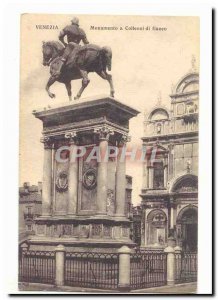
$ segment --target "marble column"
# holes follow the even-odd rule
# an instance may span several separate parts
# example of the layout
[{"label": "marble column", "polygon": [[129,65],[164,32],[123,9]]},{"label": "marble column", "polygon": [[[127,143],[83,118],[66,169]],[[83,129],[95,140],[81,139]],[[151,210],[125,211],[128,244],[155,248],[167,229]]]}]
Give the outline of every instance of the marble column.
[{"label": "marble column", "polygon": [[97,133],[99,137],[99,153],[100,159],[98,163],[97,182],[97,199],[96,203],[97,209],[96,214],[101,215],[106,215],[107,213],[107,192],[108,186],[107,188],[108,175],[107,177],[108,169],[108,164],[107,160],[104,159],[107,152],[108,146],[108,142],[110,135],[114,134],[115,133],[106,126],[103,126],[103,127],[95,129],[95,133]]},{"label": "marble column", "polygon": [[127,142],[130,141],[130,137],[126,135],[123,135],[119,144],[118,143],[119,150],[119,154],[117,159],[116,174],[116,215],[119,216],[125,216],[125,206],[126,202],[125,200],[126,194],[125,196],[126,190],[126,159],[124,155],[122,155],[122,151],[123,147],[125,147]]},{"label": "marble column", "polygon": [[50,216],[51,214],[52,193],[52,142],[50,138],[48,137],[43,137],[41,140],[42,143],[44,143],[44,154],[43,173],[43,177],[42,196],[42,216]]},{"label": "marble column", "polygon": [[70,153],[69,162],[68,181],[68,197],[67,214],[70,215],[76,215],[77,210],[78,186],[78,162],[77,158],[73,157],[74,146],[75,148],[76,146],[76,132],[70,132],[65,134],[65,138],[69,139],[69,147]]},{"label": "marble column", "polygon": [[174,200],[172,197],[170,200],[170,227],[169,236],[174,236],[174,232],[175,218],[175,207]]},{"label": "marble column", "polygon": [[142,217],[141,228],[141,242],[140,246],[142,246],[142,248],[145,244],[145,222],[143,218]]},{"label": "marble column", "polygon": [[148,172],[147,163],[147,159],[145,159],[143,165],[143,189],[147,189],[148,187]]},{"label": "marble column", "polygon": [[154,171],[153,167],[150,166],[149,169],[149,189],[153,189],[153,177]]},{"label": "marble column", "polygon": [[172,205],[171,207],[171,215],[170,224],[170,228],[173,229],[174,227],[174,209]]},{"label": "marble column", "polygon": [[144,210],[143,219],[143,224],[144,222],[143,227],[144,227],[143,230],[144,231],[143,234],[142,241],[142,245],[143,247],[147,245],[147,228],[148,226],[147,221],[146,217],[147,218],[146,210]]},{"label": "marble column", "polygon": [[169,180],[173,178],[174,172],[173,173],[174,161],[174,146],[173,144],[169,144],[168,148],[169,150],[169,155],[168,153],[169,161],[168,159],[169,170],[168,174],[169,176]]},{"label": "marble column", "polygon": [[168,176],[168,165],[165,165],[164,168],[164,188],[167,188]]},{"label": "marble column", "polygon": [[150,236],[149,231],[150,230],[149,228],[149,224],[146,219],[145,224],[145,239],[144,246],[147,246],[149,244],[149,240]]}]

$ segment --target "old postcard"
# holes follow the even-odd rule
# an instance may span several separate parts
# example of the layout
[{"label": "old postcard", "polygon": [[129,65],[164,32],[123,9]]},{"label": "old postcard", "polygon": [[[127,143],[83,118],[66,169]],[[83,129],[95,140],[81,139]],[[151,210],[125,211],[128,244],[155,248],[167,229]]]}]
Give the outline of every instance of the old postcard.
[{"label": "old postcard", "polygon": [[43,291],[95,293],[169,293],[183,294],[196,293],[198,270],[198,154],[200,21],[198,17],[184,16],[79,15],[65,14],[22,14],[21,19],[20,98],[19,221],[19,291]]}]

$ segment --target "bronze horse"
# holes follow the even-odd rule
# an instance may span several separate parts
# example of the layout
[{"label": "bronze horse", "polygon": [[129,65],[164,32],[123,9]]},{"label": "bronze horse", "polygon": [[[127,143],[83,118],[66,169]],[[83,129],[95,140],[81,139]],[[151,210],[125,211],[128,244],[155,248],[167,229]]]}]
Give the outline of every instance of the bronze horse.
[{"label": "bronze horse", "polygon": [[107,68],[110,72],[111,68],[112,51],[109,47],[105,47],[101,48],[95,45],[90,44],[83,46],[79,46],[76,59],[76,62],[72,63],[70,61],[70,54],[59,75],[57,75],[58,65],[60,61],[65,48],[61,43],[54,41],[49,42],[43,42],[42,48],[43,56],[43,66],[50,66],[50,73],[51,75],[48,81],[46,86],[46,90],[48,94],[52,99],[56,95],[50,92],[50,87],[53,83],[57,81],[65,84],[70,102],[72,99],[71,84],[71,80],[74,80],[82,78],[82,86],[74,99],[79,99],[90,81],[88,77],[88,72],[95,72],[102,78],[108,81],[110,86],[110,95],[114,98],[114,89],[113,85],[112,76],[107,73]]}]

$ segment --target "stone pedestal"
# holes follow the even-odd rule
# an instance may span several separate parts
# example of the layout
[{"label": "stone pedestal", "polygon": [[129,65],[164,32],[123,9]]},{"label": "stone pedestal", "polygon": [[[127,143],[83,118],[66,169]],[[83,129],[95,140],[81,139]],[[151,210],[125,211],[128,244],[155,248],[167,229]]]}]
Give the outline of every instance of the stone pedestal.
[{"label": "stone pedestal", "polygon": [[118,286],[120,291],[128,292],[131,288],[130,281],[130,256],[132,252],[132,251],[129,247],[125,246],[123,246],[118,250],[119,256],[119,284]]},{"label": "stone pedestal", "polygon": [[55,270],[56,272],[55,277],[55,281],[57,286],[63,286],[64,284],[64,276],[65,258],[65,247],[63,245],[59,245],[55,248],[56,256],[55,260],[56,264]]},{"label": "stone pedestal", "polygon": [[62,105],[54,105],[47,109],[34,111],[34,116],[43,122],[44,160],[43,175],[43,215],[36,219],[36,235],[31,241],[32,248],[44,249],[55,247],[60,244],[64,245],[66,249],[76,248],[80,251],[88,248],[91,252],[93,248],[110,250],[121,247],[123,244],[133,246],[130,236],[130,221],[125,214],[125,160],[121,162],[115,159],[113,161],[104,159],[108,149],[108,145],[113,146],[121,145],[121,141],[128,142],[129,120],[137,115],[138,111],[111,97],[98,97]]},{"label": "stone pedestal", "polygon": [[153,177],[154,171],[153,167],[150,166],[149,169],[149,189],[153,189]]},{"label": "stone pedestal", "polygon": [[175,251],[173,247],[171,246],[169,246],[163,250],[165,251],[163,252],[167,253],[167,285],[172,286],[175,284]]}]

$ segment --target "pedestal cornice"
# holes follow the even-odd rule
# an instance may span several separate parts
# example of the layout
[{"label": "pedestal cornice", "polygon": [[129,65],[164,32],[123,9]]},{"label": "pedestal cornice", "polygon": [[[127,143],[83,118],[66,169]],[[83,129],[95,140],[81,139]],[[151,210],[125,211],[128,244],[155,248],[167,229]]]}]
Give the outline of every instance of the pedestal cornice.
[{"label": "pedestal cornice", "polygon": [[106,117],[113,122],[124,126],[128,126],[129,119],[137,115],[139,111],[111,97],[105,96],[97,96],[99,97],[85,99],[81,100],[77,103],[72,104],[68,102],[63,104],[55,105],[49,109],[44,108],[40,110],[34,110],[33,113],[36,117],[43,121],[44,127],[47,127],[64,124],[72,122],[80,122],[89,119],[102,117]]}]

